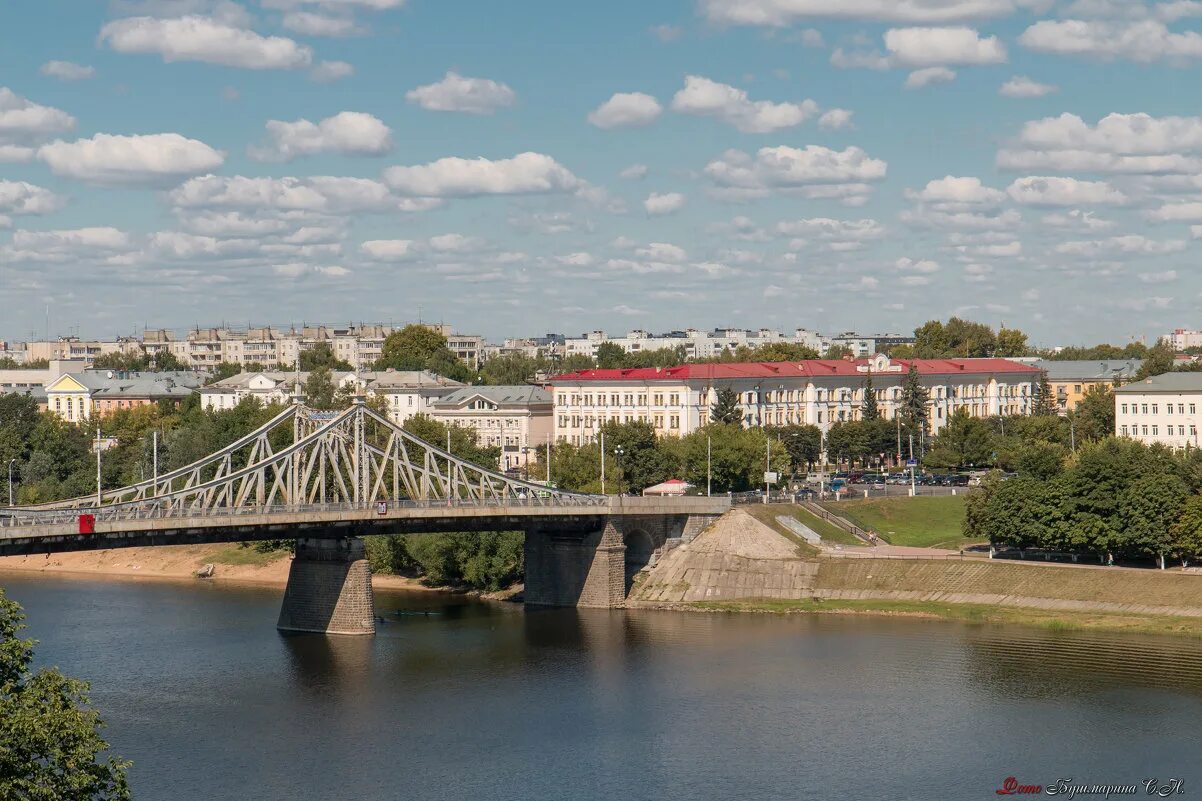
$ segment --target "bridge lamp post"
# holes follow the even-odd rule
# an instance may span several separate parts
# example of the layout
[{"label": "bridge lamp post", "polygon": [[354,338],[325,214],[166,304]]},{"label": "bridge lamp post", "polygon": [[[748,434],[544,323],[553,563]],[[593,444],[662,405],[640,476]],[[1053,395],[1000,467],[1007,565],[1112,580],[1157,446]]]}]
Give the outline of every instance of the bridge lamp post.
[{"label": "bridge lamp post", "polygon": [[618,473],[618,481],[617,494],[622,495],[622,457],[625,451],[623,447],[619,445],[614,450]]},{"label": "bridge lamp post", "polygon": [[8,504],[10,507],[14,505],[13,496],[13,474],[12,472],[13,466],[17,460],[14,458],[8,462]]}]

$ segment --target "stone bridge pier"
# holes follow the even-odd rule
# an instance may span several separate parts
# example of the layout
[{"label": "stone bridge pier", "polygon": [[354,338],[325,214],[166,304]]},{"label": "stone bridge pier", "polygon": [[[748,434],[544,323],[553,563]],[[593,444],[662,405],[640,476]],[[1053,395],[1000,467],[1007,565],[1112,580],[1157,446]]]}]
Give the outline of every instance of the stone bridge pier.
[{"label": "stone bridge pier", "polygon": [[280,631],[354,635],[375,634],[375,618],[370,566],[366,558],[364,541],[358,537],[304,538],[297,540],[277,627]]},{"label": "stone bridge pier", "polygon": [[622,607],[638,572],[651,567],[671,549],[692,540],[721,513],[704,511],[694,514],[609,515],[600,525],[570,526],[547,521],[528,524],[525,533],[525,601],[526,605],[607,608]]}]

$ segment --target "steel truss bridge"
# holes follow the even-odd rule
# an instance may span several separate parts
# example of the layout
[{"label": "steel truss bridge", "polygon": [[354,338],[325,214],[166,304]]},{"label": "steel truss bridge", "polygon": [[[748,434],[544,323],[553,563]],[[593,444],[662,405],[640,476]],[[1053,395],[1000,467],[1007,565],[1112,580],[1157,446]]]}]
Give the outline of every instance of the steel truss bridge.
[{"label": "steel truss bridge", "polygon": [[[48,537],[62,543],[56,550],[140,544],[168,544],[168,540],[117,542],[107,535],[173,533],[175,542],[286,538],[280,527],[320,525],[353,529],[348,535],[382,528],[380,524],[402,517],[413,521],[458,519],[469,528],[496,527],[492,517],[599,516],[609,514],[612,498],[557,490],[476,465],[409,433],[358,399],[350,408],[337,412],[318,411],[295,402],[260,428],[196,462],[133,485],[88,496],[32,506],[0,508],[0,553],[43,552],[33,541]],[[80,517],[90,515],[94,519],[96,539],[109,541],[90,545],[80,530]],[[228,534],[194,537],[185,534],[201,529],[224,529]]]}]

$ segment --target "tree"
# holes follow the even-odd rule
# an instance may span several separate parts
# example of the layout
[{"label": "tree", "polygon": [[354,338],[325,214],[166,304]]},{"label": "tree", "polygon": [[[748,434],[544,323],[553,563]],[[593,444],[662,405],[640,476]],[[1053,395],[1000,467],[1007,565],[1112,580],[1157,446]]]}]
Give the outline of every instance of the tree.
[{"label": "tree", "polygon": [[710,409],[710,419],[713,423],[724,424],[741,424],[743,417],[743,411],[739,403],[739,395],[729,386],[720,388],[717,392],[715,400]]},{"label": "tree", "polygon": [[479,370],[481,381],[488,385],[522,385],[533,379],[537,373],[552,370],[552,362],[542,357],[531,357],[519,352],[513,352],[492,357],[484,361]]},{"label": "tree", "polygon": [[828,360],[841,360],[849,358],[854,355],[850,347],[843,344],[833,344],[827,348],[824,358]]},{"label": "tree", "polygon": [[335,398],[336,388],[332,379],[330,368],[323,365],[313,369],[306,380],[304,386],[304,392],[307,405],[315,409],[335,409]]},{"label": "tree", "polygon": [[451,379],[466,382],[472,379],[472,371],[447,346],[447,338],[427,325],[410,324],[388,336],[384,341],[380,357],[374,365],[375,370],[393,369],[400,371],[410,371],[427,370]]},{"label": "tree", "polygon": [[1057,443],[1035,440],[1023,442],[1018,449],[1015,468],[1019,475],[1026,476],[1040,480],[1049,480],[1062,473],[1067,455],[1064,447]]},{"label": "tree", "polygon": [[801,361],[820,358],[818,354],[814,349],[798,343],[778,342],[771,342],[751,350],[748,361],[771,362],[786,362]]},{"label": "tree", "polygon": [[[620,478],[620,483],[616,482],[619,491],[630,490],[638,491],[673,477],[675,466],[665,451],[658,448],[658,441],[654,427],[650,422],[637,420],[624,423],[609,421],[602,425],[601,431],[605,436],[606,458],[614,468],[611,478]],[[623,453],[618,455],[619,447]]]},{"label": "tree", "polygon": [[1110,388],[1098,384],[1088,389],[1071,414],[1074,436],[1077,442],[1101,439],[1115,435],[1115,396]]},{"label": "tree", "polygon": [[903,387],[898,413],[904,425],[914,433],[927,432],[929,391],[922,385],[916,363],[911,361]]},{"label": "tree", "polygon": [[980,418],[971,417],[966,409],[962,407],[954,412],[934,440],[927,459],[937,466],[958,467],[983,464],[989,461],[993,447],[991,428],[988,422]]},{"label": "tree", "polygon": [[865,421],[873,421],[879,419],[880,415],[876,394],[873,385],[872,375],[870,370],[866,375],[863,385],[863,400],[861,408],[861,419]]},{"label": "tree", "polygon": [[476,432],[470,428],[454,425],[449,426],[424,414],[418,414],[407,419],[402,427],[407,431],[421,439],[441,449],[445,449],[450,435],[450,452],[457,457],[478,465],[495,468],[499,466],[501,451],[497,446],[483,447],[479,445]]},{"label": "tree", "polygon": [[768,435],[781,445],[788,454],[793,470],[811,469],[821,456],[821,431],[815,425],[790,425],[766,429]]},{"label": "tree", "polygon": [[1017,357],[1026,355],[1029,349],[1027,335],[1018,329],[1010,329],[1003,327],[997,332],[995,349],[993,355],[1003,358]]},{"label": "tree", "polygon": [[943,325],[939,320],[932,320],[925,323],[914,330],[915,340],[913,347],[913,358],[938,358],[946,355],[948,350],[948,344]]},{"label": "tree", "polygon": [[1179,518],[1188,493],[1184,482],[1176,475],[1162,473],[1143,476],[1132,483],[1121,498],[1120,517],[1124,551],[1162,557],[1172,552],[1171,528]]},{"label": "tree", "polygon": [[1177,520],[1170,529],[1172,555],[1181,561],[1183,567],[1188,566],[1190,560],[1202,559],[1202,495],[1192,495],[1185,500]]},{"label": "tree", "polygon": [[1035,389],[1032,416],[1049,416],[1058,414],[1059,410],[1057,401],[1048,380],[1048,374],[1046,370],[1040,372],[1040,376]]},{"label": "tree", "polygon": [[329,370],[348,371],[353,369],[352,365],[336,356],[330,343],[322,341],[310,348],[300,351],[299,356],[300,371],[310,372],[319,367],[324,367]]},{"label": "tree", "polygon": [[[767,465],[768,443],[764,430],[759,428],[744,429],[741,425],[712,423],[685,437],[676,445],[685,479],[697,486],[706,487],[707,473],[707,443],[709,447],[708,464],[712,469],[712,487],[715,492],[743,491],[763,487],[763,473]],[[786,475],[789,468],[788,451],[783,448],[772,448],[771,469]]]},{"label": "tree", "polygon": [[618,344],[611,342],[602,342],[598,347],[596,353],[596,364],[598,369],[618,369],[626,367],[627,355],[625,350]]},{"label": "tree", "polygon": [[63,676],[57,669],[30,670],[34,654],[34,641],[18,638],[25,618],[18,604],[6,598],[0,589],[0,797],[36,801],[78,800],[105,801],[131,798],[125,774],[131,763],[110,755],[103,763],[97,756],[109,748],[99,733],[103,725],[97,712],[90,708],[87,683]]},{"label": "tree", "polygon": [[1159,342],[1148,349],[1141,365],[1134,377],[1136,381],[1173,371],[1175,360],[1175,353],[1165,342]]}]

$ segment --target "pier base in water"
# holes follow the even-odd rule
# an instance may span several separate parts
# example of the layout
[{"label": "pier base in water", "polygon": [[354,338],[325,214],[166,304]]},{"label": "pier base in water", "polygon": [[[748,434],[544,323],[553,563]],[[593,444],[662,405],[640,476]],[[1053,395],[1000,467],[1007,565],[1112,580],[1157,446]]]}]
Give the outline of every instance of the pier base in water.
[{"label": "pier base in water", "polygon": [[362,538],[346,538],[308,538],[298,540],[277,626],[280,631],[351,635],[371,635],[376,631],[370,568]]}]

